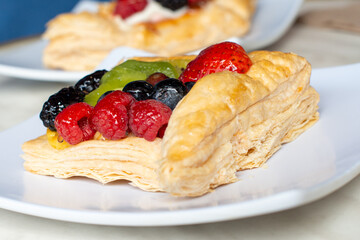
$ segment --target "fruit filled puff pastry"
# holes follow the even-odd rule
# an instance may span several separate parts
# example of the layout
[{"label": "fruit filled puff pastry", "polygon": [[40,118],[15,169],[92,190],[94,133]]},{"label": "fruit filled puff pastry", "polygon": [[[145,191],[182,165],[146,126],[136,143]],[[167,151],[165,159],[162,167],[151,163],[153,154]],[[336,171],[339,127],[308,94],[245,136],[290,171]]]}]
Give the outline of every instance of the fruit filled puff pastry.
[{"label": "fruit filled puff pastry", "polygon": [[171,56],[185,53],[200,49],[217,42],[226,40],[231,37],[238,37],[243,35],[250,29],[250,23],[255,7],[255,0],[158,0],[120,0],[111,2],[98,4],[98,11],[94,13],[85,12],[61,14],[49,22],[43,37],[50,41],[43,52],[43,60],[45,67],[76,71],[93,70],[109,53],[113,49],[120,46],[126,46],[151,52],[160,56]]},{"label": "fruit filled puff pastry", "polygon": [[251,52],[247,55],[241,46],[227,41],[208,47],[197,56],[187,56],[171,58],[141,58],[124,62],[110,71],[98,71],[82,79],[73,87],[65,88],[50,97],[44,105],[40,116],[48,130],[46,134],[23,144],[25,169],[36,174],[51,175],[60,178],[68,178],[74,176],[84,176],[106,183],[121,179],[129,180],[132,185],[148,191],[164,191],[176,196],[201,196],[220,185],[236,182],[236,171],[255,168],[263,165],[282,144],[293,140],[316,122],[319,118],[318,107],[319,95],[309,84],[311,66],[304,58],[291,53],[260,51]]}]

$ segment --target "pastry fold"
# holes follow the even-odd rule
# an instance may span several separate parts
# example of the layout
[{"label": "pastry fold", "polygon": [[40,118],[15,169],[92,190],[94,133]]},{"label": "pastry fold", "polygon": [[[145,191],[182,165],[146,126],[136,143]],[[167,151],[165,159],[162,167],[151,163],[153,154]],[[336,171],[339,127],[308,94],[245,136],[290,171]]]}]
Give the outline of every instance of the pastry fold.
[{"label": "pastry fold", "polygon": [[309,84],[311,66],[304,58],[288,53],[259,51],[248,54],[253,63],[247,74],[239,74],[226,71],[209,75],[199,80],[192,89],[193,93],[188,95],[174,110],[162,142],[160,170],[160,186],[166,191],[179,196],[199,196],[220,185],[235,181],[237,171],[261,166],[283,143],[291,141],[313,124],[318,119],[317,104],[320,96]]},{"label": "pastry fold", "polygon": [[68,70],[92,70],[104,59],[111,50],[119,46],[127,46],[148,51],[160,56],[171,56],[196,50],[231,37],[242,36],[249,30],[251,18],[255,8],[255,0],[210,0],[203,8],[189,10],[182,16],[172,19],[168,19],[157,22],[145,22],[134,25],[129,28],[124,28],[112,13],[115,7],[114,3],[100,3],[98,13],[90,13],[86,12],[62,14],[50,21],[43,36],[49,42],[43,53],[43,61],[46,67]]},{"label": "pastry fold", "polygon": [[26,170],[39,174],[65,178],[73,176],[84,176],[95,179],[103,183],[123,179],[129,180],[133,185],[148,191],[164,191],[177,196],[200,196],[221,185],[236,181],[236,171],[260,167],[282,144],[293,140],[319,119],[318,108],[319,95],[309,84],[311,65],[303,58],[291,53],[258,51],[248,54],[254,64],[245,75],[226,71],[208,75],[198,81],[192,89],[174,109],[163,139],[158,138],[153,142],[131,136],[119,141],[97,140],[86,141],[63,150],[56,150],[48,144],[45,136],[26,142],[23,147]]}]

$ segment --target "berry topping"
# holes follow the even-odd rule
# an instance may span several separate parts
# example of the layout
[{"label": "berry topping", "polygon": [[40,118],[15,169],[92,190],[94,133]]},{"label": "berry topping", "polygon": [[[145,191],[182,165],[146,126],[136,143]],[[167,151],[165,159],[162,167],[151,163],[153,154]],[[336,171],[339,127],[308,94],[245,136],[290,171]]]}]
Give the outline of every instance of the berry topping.
[{"label": "berry topping", "polygon": [[170,9],[174,11],[179,9],[187,5],[187,0],[154,0],[163,6],[164,7]]},{"label": "berry topping", "polygon": [[177,79],[171,78],[170,78],[160,82],[155,85],[153,93],[151,96],[151,98],[161,102],[168,106],[172,110],[173,110],[181,99],[187,94],[187,90],[183,83]]},{"label": "berry topping", "polygon": [[64,109],[61,113],[59,113],[55,120],[55,126],[59,135],[68,143],[74,145],[84,141],[92,139],[96,131],[91,127],[88,120],[92,112],[93,108],[89,105],[85,103],[81,102],[82,103],[77,103],[70,105]]},{"label": "berry topping", "polygon": [[162,138],[163,138],[163,137],[165,133],[166,127],[167,129],[168,124],[163,125],[161,128],[160,128],[158,132],[157,137]]},{"label": "berry topping", "polygon": [[42,110],[40,114],[40,118],[42,121],[44,126],[48,128],[53,131],[57,131],[56,130],[54,123],[56,116],[64,109],[68,106],[74,103],[82,102],[84,98],[84,93],[78,90],[77,90],[73,87],[67,87],[69,88],[64,88],[62,89],[58,92],[50,96],[48,100],[43,104],[43,106]]},{"label": "berry topping", "polygon": [[129,94],[118,90],[110,93],[101,100],[95,107],[92,115],[90,119],[91,123],[95,129],[103,135],[106,139],[113,140],[117,140],[121,139],[125,137],[128,129],[128,109],[131,104],[135,102],[135,99]]},{"label": "berry topping", "polygon": [[102,77],[107,71],[108,70],[98,70],[93,73],[86,76],[78,81],[75,85],[75,89],[76,89],[83,92],[85,94],[87,94],[98,88],[100,84],[100,81]]},{"label": "berry topping", "polygon": [[115,91],[113,90],[109,90],[111,91],[108,91],[101,95],[100,97],[97,101],[97,104],[99,102],[108,95],[113,92]]},{"label": "berry topping", "polygon": [[149,83],[145,81],[140,80],[138,81],[134,81],[127,84],[123,89],[123,91],[131,94],[135,99],[139,101],[149,99],[151,94],[153,93],[154,87]]},{"label": "berry topping", "polygon": [[190,91],[195,84],[197,82],[185,82],[185,86],[186,86],[188,93]]},{"label": "berry topping", "polygon": [[169,77],[162,73],[158,72],[155,72],[157,73],[154,73],[147,77],[146,82],[150,83],[151,85],[155,85],[159,82],[168,78],[169,78]]},{"label": "berry topping", "polygon": [[191,8],[199,8],[205,4],[208,0],[188,0],[188,6]]},{"label": "berry topping", "polygon": [[128,60],[115,67],[104,75],[100,81],[100,85],[97,89],[86,95],[84,101],[90,105],[95,106],[100,96],[104,94],[105,92],[116,89],[121,89],[130,82],[138,80],[144,80],[153,73],[158,72],[164,73],[167,77],[178,77],[179,74],[176,68],[171,63],[167,62],[160,61],[154,62],[147,62],[132,60]]},{"label": "berry topping", "polygon": [[114,13],[115,15],[119,15],[124,19],[128,18],[129,17],[135,13],[142,11],[147,5],[147,0],[117,0],[117,2]]},{"label": "berry topping", "polygon": [[134,135],[138,137],[142,137],[149,141],[153,141],[157,136],[162,137],[172,112],[169,107],[162,103],[152,99],[147,100],[137,102],[131,105],[129,112],[129,126]]},{"label": "berry topping", "polygon": [[85,97],[84,101],[88,103],[90,105],[95,106],[96,104],[99,100],[98,100],[104,93],[117,89],[121,89],[129,82],[141,79],[146,79],[147,75],[139,71],[131,70],[131,69],[115,67],[115,68],[108,72],[104,75],[100,82],[100,86],[95,90],[87,95]]},{"label": "berry topping", "polygon": [[121,105],[126,106],[124,107],[129,108],[130,105],[136,101],[132,95],[119,90],[115,90],[117,91],[112,91],[108,94],[102,99],[97,103],[96,107],[98,108],[102,105],[112,105],[116,106]]},{"label": "berry topping", "polygon": [[235,43],[231,42],[221,42],[223,43],[216,44],[209,47],[200,52],[200,53],[194,60],[189,63],[184,71],[179,78],[182,82],[196,81],[205,76],[212,73],[220,72],[225,70],[240,73],[246,73],[249,69],[251,67],[252,63],[250,59],[247,55],[244,49],[239,45]]},{"label": "berry topping", "polygon": [[96,130],[102,134],[106,139],[113,140],[118,140],[126,137],[128,126],[128,116],[126,107],[122,105],[116,107],[110,104],[108,105],[103,104],[102,107],[95,107],[93,114],[91,118],[91,122]]}]

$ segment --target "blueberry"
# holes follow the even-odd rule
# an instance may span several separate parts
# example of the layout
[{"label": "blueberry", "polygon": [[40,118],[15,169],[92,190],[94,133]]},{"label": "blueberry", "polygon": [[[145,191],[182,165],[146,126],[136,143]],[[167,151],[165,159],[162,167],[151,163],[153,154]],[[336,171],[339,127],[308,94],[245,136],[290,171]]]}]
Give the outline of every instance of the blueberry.
[{"label": "blueberry", "polygon": [[154,87],[150,84],[148,82],[141,80],[137,80],[139,81],[134,81],[129,83],[124,86],[123,91],[129,93],[138,101],[149,99],[152,93],[153,93]]},{"label": "blueberry", "polygon": [[68,106],[74,103],[82,102],[85,94],[81,91],[78,90],[73,87],[68,87],[62,89],[58,92],[50,96],[48,100],[43,104],[43,106],[42,110],[40,114],[40,118],[42,121],[44,126],[48,128],[53,131],[57,131],[56,130],[54,123],[56,116],[64,109]]},{"label": "blueberry", "polygon": [[189,92],[195,84],[197,82],[186,82],[185,85],[188,91]]},{"label": "blueberry", "polygon": [[188,0],[154,0],[163,6],[164,7],[170,9],[174,11],[179,9],[187,5]]},{"label": "blueberry", "polygon": [[83,93],[87,94],[98,88],[100,84],[100,81],[102,77],[107,71],[108,70],[98,70],[93,73],[86,76],[78,81],[75,85],[75,89],[76,89],[83,92]]},{"label": "blueberry", "polygon": [[171,78],[170,78],[160,82],[155,85],[153,94],[152,94],[151,98],[161,102],[168,106],[173,110],[181,99],[186,95],[188,91],[187,90],[183,83],[177,79]]}]

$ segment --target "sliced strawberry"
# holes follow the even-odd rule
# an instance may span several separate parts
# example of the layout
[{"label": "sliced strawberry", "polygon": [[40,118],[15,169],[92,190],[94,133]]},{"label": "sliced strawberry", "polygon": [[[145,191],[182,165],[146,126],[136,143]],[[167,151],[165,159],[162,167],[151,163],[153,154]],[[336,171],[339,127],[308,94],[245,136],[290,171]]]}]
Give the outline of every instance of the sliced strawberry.
[{"label": "sliced strawberry", "polygon": [[119,15],[124,19],[128,18],[129,17],[135,13],[142,11],[147,6],[148,2],[147,0],[117,0],[117,3],[114,12],[115,15]]},{"label": "sliced strawberry", "polygon": [[194,82],[207,75],[213,73],[220,72],[225,70],[240,73],[246,73],[249,69],[251,67],[252,63],[250,59],[243,48],[239,45],[235,43],[231,42],[221,42],[223,43],[216,44],[209,47],[200,52],[200,53],[194,60],[189,63],[184,71],[179,78],[182,82]]}]

